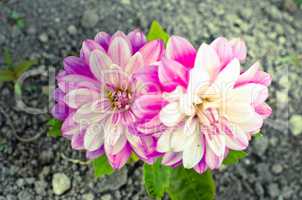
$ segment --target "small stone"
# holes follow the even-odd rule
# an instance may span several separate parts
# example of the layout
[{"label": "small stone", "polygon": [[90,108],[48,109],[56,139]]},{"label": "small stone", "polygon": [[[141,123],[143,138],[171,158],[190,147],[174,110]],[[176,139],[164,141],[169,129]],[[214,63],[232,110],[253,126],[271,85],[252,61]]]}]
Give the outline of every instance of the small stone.
[{"label": "small stone", "polygon": [[255,186],[255,190],[258,195],[261,196],[264,194],[264,190],[261,184],[257,182]]},{"label": "small stone", "polygon": [[130,0],[121,0],[121,3],[125,5],[130,5],[131,4]]},{"label": "small stone", "polygon": [[52,182],[53,192],[57,195],[61,195],[65,192],[70,189],[71,185],[71,182],[69,178],[63,173],[57,173],[53,175]]},{"label": "small stone", "polygon": [[45,33],[41,33],[43,34],[39,35],[39,40],[44,43],[48,42],[48,35]]},{"label": "small stone", "polygon": [[295,115],[291,116],[291,117],[289,121],[289,125],[290,129],[295,136],[300,135],[302,132],[302,116],[300,115]]},{"label": "small stone", "polygon": [[30,26],[27,30],[27,33],[30,35],[35,35],[37,32],[36,28],[34,26]]},{"label": "small stone", "polygon": [[94,195],[92,193],[88,193],[83,195],[83,200],[94,200]]},{"label": "small stone", "polygon": [[0,35],[0,44],[4,44],[5,40],[5,36],[1,34]]},{"label": "small stone", "polygon": [[77,29],[74,25],[70,25],[67,29],[68,33],[72,35],[75,35],[77,33]]},{"label": "small stone", "polygon": [[17,184],[18,187],[23,187],[24,185],[24,179],[18,179],[16,184]]},{"label": "small stone", "polygon": [[42,151],[39,157],[39,160],[40,158],[42,164],[48,164],[52,161],[54,156],[53,152],[49,150],[44,150],[46,151]]},{"label": "small stone", "polygon": [[39,181],[35,182],[35,192],[40,195],[44,195],[45,193],[45,191],[47,187],[47,183],[44,181]]},{"label": "small stone", "polygon": [[278,164],[274,164],[272,167],[272,169],[273,173],[278,174],[280,174],[283,170],[283,169],[282,165]]},{"label": "small stone", "polygon": [[82,26],[86,28],[91,28],[95,26],[99,20],[99,17],[97,13],[95,12],[97,11],[90,10],[86,10],[83,15],[81,21]]},{"label": "small stone", "polygon": [[271,197],[277,197],[278,196],[280,192],[279,187],[277,184],[273,183],[269,185],[268,188],[268,192]]},{"label": "small stone", "polygon": [[254,140],[254,143],[253,144],[255,152],[258,156],[262,156],[265,152],[268,147],[269,143],[269,142],[267,137],[263,137],[257,140]]},{"label": "small stone", "polygon": [[29,192],[25,190],[21,191],[18,193],[18,199],[21,200],[32,200],[33,198],[32,194]]},{"label": "small stone", "polygon": [[112,200],[112,196],[110,194],[106,194],[102,196],[101,199],[102,200]]}]

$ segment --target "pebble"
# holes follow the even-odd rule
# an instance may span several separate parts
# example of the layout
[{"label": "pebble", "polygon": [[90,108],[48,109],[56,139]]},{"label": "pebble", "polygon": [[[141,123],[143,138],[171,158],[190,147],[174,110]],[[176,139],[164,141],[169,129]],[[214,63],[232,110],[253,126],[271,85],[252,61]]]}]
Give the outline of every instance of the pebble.
[{"label": "pebble", "polygon": [[71,181],[70,181],[69,177],[68,177],[63,173],[57,173],[53,175],[52,182],[53,192],[57,195],[61,195],[66,192],[66,191],[70,189],[71,185]]},{"label": "pebble", "polygon": [[278,164],[274,164],[272,167],[272,169],[273,173],[278,174],[282,173],[283,169],[282,165]]},{"label": "pebble", "polygon": [[112,200],[112,196],[110,194],[106,194],[102,196],[101,199],[102,200]]},{"label": "pebble", "polygon": [[48,35],[45,33],[43,33],[39,35],[39,40],[44,43],[48,42]]},{"label": "pebble", "polygon": [[99,17],[97,13],[95,12],[97,11],[91,10],[86,10],[83,15],[81,21],[82,26],[86,28],[91,28],[95,26],[99,20]]},{"label": "pebble", "polygon": [[47,183],[44,181],[36,181],[35,184],[35,191],[37,194],[44,195],[45,193],[45,191],[47,187]]},{"label": "pebble", "polygon": [[274,198],[275,197],[277,197],[280,193],[279,186],[275,183],[271,183],[268,187],[268,192],[270,196]]},{"label": "pebble", "polygon": [[17,196],[18,196],[18,199],[21,200],[33,200],[33,197],[31,193],[25,190],[21,191],[20,191]]},{"label": "pebble", "polygon": [[77,33],[77,28],[73,25],[69,25],[71,26],[68,26],[67,30],[69,34],[74,35]]},{"label": "pebble", "polygon": [[53,160],[54,156],[53,152],[50,150],[44,150],[46,151],[42,151],[39,157],[40,160],[42,164],[48,164]]},{"label": "pebble", "polygon": [[291,116],[290,120],[289,121],[289,125],[290,129],[293,134],[294,135],[296,136],[301,134],[302,132],[302,115],[296,115],[298,114]]},{"label": "pebble", "polygon": [[255,186],[255,190],[258,195],[261,196],[264,194],[264,190],[261,184],[262,183],[257,182]]},{"label": "pebble", "polygon": [[94,200],[95,197],[94,196],[92,193],[88,193],[83,195],[83,200]]},{"label": "pebble", "polygon": [[267,137],[263,137],[261,138],[257,139],[259,140],[254,140],[253,146],[254,146],[255,153],[259,156],[263,156],[263,155],[266,151],[268,147],[269,143],[269,141]]}]

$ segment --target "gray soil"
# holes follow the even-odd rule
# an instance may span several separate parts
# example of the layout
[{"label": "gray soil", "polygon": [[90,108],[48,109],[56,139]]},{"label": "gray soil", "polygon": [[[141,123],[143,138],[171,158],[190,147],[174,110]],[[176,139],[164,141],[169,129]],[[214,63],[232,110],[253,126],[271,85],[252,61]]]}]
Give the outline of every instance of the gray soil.
[{"label": "gray soil", "polygon": [[[223,167],[214,173],[217,186],[217,199],[302,199],[302,157],[301,100],[302,82],[300,77],[302,74],[301,65],[295,61],[295,57],[302,54],[302,11],[289,1],[275,0],[223,0],[206,1],[194,0],[157,0],[151,1],[128,0],[0,0],[0,65],[4,48],[10,49],[13,53],[14,60],[19,61],[25,58],[38,59],[38,64],[33,68],[44,73],[28,78],[23,87],[23,100],[28,106],[48,109],[48,70],[62,68],[62,60],[66,55],[78,54],[82,39],[93,37],[99,31],[114,32],[119,29],[126,32],[137,27],[146,31],[152,20],[157,19],[170,33],[187,37],[197,47],[203,41],[209,42],[218,36],[233,37],[243,37],[247,43],[249,51],[246,67],[260,59],[264,69],[273,76],[269,103],[274,111],[272,116],[267,120],[262,132],[264,137],[253,141],[248,150],[249,155],[238,164],[230,167]],[[141,173],[142,175],[141,163],[130,165],[112,176],[99,179],[94,178],[91,167],[71,162],[65,158],[84,159],[82,154],[71,149],[68,141],[64,139],[54,139],[46,137],[48,114],[29,114],[17,108],[14,98],[13,83],[3,83],[0,88],[0,200],[40,200],[48,199],[93,200],[130,199],[135,200],[148,199],[142,184]],[[53,178],[63,175],[56,173],[64,173],[61,189],[65,187],[66,191],[60,195],[55,194],[53,188]],[[17,141],[15,133],[24,138],[42,134],[37,140],[27,143]],[[24,19],[25,27],[17,26],[11,16],[14,11]]]}]

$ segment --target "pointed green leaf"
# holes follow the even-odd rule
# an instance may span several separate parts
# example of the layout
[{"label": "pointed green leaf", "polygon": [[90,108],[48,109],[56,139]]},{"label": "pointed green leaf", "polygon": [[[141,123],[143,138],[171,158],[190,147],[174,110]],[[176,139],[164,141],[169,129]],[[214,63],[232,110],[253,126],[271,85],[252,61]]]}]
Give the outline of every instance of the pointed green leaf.
[{"label": "pointed green leaf", "polygon": [[164,196],[165,191],[168,189],[169,185],[169,179],[170,173],[172,169],[168,167],[161,165],[160,160],[158,160],[152,165],[144,164],[144,184],[148,194],[153,198],[160,199]]},{"label": "pointed green leaf", "polygon": [[16,66],[15,71],[16,74],[18,78],[33,65],[37,63],[37,61],[35,60],[26,60],[22,62]]},{"label": "pointed green leaf", "polygon": [[4,56],[3,60],[4,58],[4,63],[6,66],[7,67],[11,67],[13,64],[12,56],[10,52],[6,47],[4,50]]},{"label": "pointed green leaf", "polygon": [[231,150],[228,154],[226,158],[224,159],[223,164],[227,165],[231,165],[235,164],[241,159],[247,156],[247,153],[243,151],[235,151]]},{"label": "pointed green leaf", "polygon": [[59,120],[53,118],[49,120],[47,124],[49,127],[48,133],[46,134],[50,137],[52,137],[56,138],[61,136],[62,134],[61,135],[61,130],[62,122]]},{"label": "pointed green leaf", "polygon": [[259,139],[263,137],[263,134],[260,132],[258,133],[254,135],[253,134],[254,139]]},{"label": "pointed green leaf", "polygon": [[0,81],[14,81],[16,78],[15,74],[12,70],[8,69],[4,69],[0,70]]},{"label": "pointed green leaf", "polygon": [[160,25],[158,21],[156,21],[156,20],[152,22],[150,29],[147,35],[147,40],[150,41],[154,40],[159,39],[163,40],[165,44],[166,44],[169,38],[169,36],[167,32],[165,32],[161,25]]},{"label": "pointed green leaf", "polygon": [[191,169],[184,169],[182,166],[171,170],[170,180],[170,184],[168,190],[169,197],[173,200],[183,200],[187,199],[192,200],[215,200],[215,183],[209,170],[202,174],[198,174],[198,173]]},{"label": "pointed green leaf", "polygon": [[92,161],[92,165],[94,169],[95,175],[97,177],[101,177],[105,175],[109,175],[113,173],[114,171],[110,165],[107,160],[107,157],[106,156],[102,156]]}]

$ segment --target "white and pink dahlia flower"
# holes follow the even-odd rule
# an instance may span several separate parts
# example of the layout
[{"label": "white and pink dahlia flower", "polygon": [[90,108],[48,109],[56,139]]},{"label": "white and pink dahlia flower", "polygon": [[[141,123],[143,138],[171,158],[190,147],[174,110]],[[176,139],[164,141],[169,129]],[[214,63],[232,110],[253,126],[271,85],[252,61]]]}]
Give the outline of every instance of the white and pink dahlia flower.
[{"label": "white and pink dahlia flower", "polygon": [[260,70],[258,62],[245,71],[240,67],[240,62],[244,61],[247,53],[245,43],[239,39],[228,40],[222,37],[218,38],[209,45],[202,43],[197,52],[188,41],[183,38],[176,36],[172,36],[168,42],[165,56],[158,64],[158,68],[157,72],[160,84],[163,88],[163,97],[166,101],[166,105],[161,110],[159,114],[159,120],[166,126],[166,130],[161,134],[158,140],[157,147],[158,151],[164,153],[162,163],[169,166],[177,166],[181,164],[186,168],[194,168],[198,173],[202,173],[209,168],[214,169],[218,168],[230,150],[242,150],[247,148],[252,135],[258,132],[263,124],[263,119],[267,118],[271,113],[271,109],[265,102],[268,96],[268,91],[267,87],[271,81],[271,77],[266,73]]},{"label": "white and pink dahlia flower", "polygon": [[[55,91],[55,95],[56,104],[52,111],[53,116],[64,121],[61,130],[63,135],[71,140],[72,148],[79,150],[85,150],[87,158],[92,159],[102,155],[105,153],[111,166],[116,169],[121,168],[127,161],[131,153],[134,152],[145,162],[152,163],[158,154],[156,151],[156,138],[151,135],[142,134],[134,127],[142,121],[146,123],[156,115],[162,107],[163,103],[157,90],[157,85],[154,85],[152,70],[144,70],[149,66],[151,66],[160,60],[164,52],[163,42],[159,40],[147,42],[143,33],[135,29],[127,35],[121,32],[117,32],[112,36],[106,33],[102,32],[97,35],[94,40],[85,40],[80,53],[80,57],[73,56],[65,58],[64,63],[64,70],[57,75],[58,87]],[[152,107],[154,114],[149,114],[143,119],[138,117],[144,105],[140,106],[140,103],[135,103],[137,99],[145,95],[152,98],[152,105],[148,105],[146,109]]]}]

